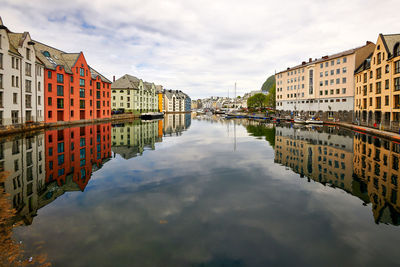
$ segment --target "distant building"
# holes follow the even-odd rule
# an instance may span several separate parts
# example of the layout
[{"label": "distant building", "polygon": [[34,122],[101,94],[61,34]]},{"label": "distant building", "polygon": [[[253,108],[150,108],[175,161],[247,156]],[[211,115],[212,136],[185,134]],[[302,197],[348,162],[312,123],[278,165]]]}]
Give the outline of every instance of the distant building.
[{"label": "distant building", "polygon": [[112,105],[111,108],[114,110],[119,110],[130,111],[139,113],[144,112],[149,112],[158,111],[158,94],[156,94],[156,88],[153,83],[143,82],[142,80],[130,75],[126,74],[125,75],[113,82],[111,88],[112,89],[111,93],[112,97],[111,101]]},{"label": "distant building", "polygon": [[354,71],[374,50],[375,44],[367,41],[366,45],[314,60],[310,58],[308,62],[304,62],[300,65],[289,68],[276,74],[276,110],[279,115],[298,115],[306,117],[318,117],[324,120],[332,120],[337,119],[347,121],[351,121],[354,108]]},{"label": "distant building", "polygon": [[158,111],[160,112],[164,112],[163,105],[164,98],[163,95],[163,86],[161,85],[156,85],[156,92],[158,99]]},{"label": "distant building", "polygon": [[168,113],[181,112],[190,112],[191,108],[191,100],[189,96],[181,91],[177,90],[164,90],[164,102],[163,100],[164,107],[164,111]]}]

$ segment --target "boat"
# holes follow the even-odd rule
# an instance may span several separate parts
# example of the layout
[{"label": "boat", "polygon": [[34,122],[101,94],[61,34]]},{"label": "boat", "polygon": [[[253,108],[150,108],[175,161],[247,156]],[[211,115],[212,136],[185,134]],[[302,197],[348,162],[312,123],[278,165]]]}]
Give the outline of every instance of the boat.
[{"label": "boat", "polygon": [[316,119],[312,119],[314,118],[310,119],[309,119],[305,121],[307,124],[317,124],[322,125],[323,123],[323,121]]},{"label": "boat", "polygon": [[144,120],[148,120],[159,119],[164,117],[164,113],[160,112],[152,112],[148,113],[144,113],[140,115],[140,119]]},{"label": "boat", "polygon": [[294,123],[300,124],[304,124],[307,122],[305,120],[299,117],[295,117],[294,119]]}]

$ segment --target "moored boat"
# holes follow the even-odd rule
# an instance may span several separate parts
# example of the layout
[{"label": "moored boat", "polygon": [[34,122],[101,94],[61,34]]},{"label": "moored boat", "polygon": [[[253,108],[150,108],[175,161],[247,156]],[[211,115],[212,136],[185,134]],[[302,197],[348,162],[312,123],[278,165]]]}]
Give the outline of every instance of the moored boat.
[{"label": "moored boat", "polygon": [[307,123],[306,122],[305,120],[299,117],[295,117],[294,119],[294,123],[303,124]]},{"label": "moored boat", "polygon": [[315,119],[309,119],[305,121],[307,124],[323,124],[323,121]]},{"label": "moored boat", "polygon": [[160,112],[152,112],[148,113],[144,113],[140,115],[140,119],[145,120],[150,120],[162,118],[164,117],[164,113]]}]

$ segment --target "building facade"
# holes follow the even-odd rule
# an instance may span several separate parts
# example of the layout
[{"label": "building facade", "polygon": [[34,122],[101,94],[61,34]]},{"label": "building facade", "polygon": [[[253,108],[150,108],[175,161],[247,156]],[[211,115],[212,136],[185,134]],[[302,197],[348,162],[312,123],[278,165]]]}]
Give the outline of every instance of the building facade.
[{"label": "building facade", "polygon": [[191,110],[191,101],[190,97],[186,94],[179,90],[164,90],[164,104],[164,110],[166,113],[183,112],[190,112]]},{"label": "building facade", "polygon": [[86,120],[102,118],[108,118],[111,116],[110,107],[110,92],[111,82],[88,65],[82,52],[78,53],[66,53],[60,50],[36,41],[35,49],[37,57],[45,66],[44,80],[45,88],[45,123],[54,123],[64,121],[71,121]]},{"label": "building facade", "polygon": [[355,71],[355,106],[356,122],[365,125],[376,128],[381,127],[399,132],[400,106],[400,34],[385,35],[379,34],[376,46],[374,50],[367,59],[362,62]]},{"label": "building facade", "polygon": [[337,120],[352,121],[352,115],[354,108],[354,72],[357,66],[367,58],[371,54],[375,47],[373,43],[367,41],[366,45],[314,60],[312,59],[299,65],[280,72],[276,74],[276,109],[278,114],[282,116],[301,116],[306,118],[311,117],[316,117],[325,120]]},{"label": "building facade", "polygon": [[130,75],[126,74],[112,83],[111,88],[112,89],[111,94],[112,98],[111,102],[111,106],[112,110],[122,110],[137,113],[158,111],[158,94],[156,94],[156,88],[153,83],[143,82],[142,80]]},{"label": "building facade", "polygon": [[20,33],[14,33],[4,26],[0,17],[0,125],[7,126],[33,122],[43,122],[44,110],[44,96],[43,91],[44,79],[43,64],[36,59],[35,42],[33,42],[28,32]]}]

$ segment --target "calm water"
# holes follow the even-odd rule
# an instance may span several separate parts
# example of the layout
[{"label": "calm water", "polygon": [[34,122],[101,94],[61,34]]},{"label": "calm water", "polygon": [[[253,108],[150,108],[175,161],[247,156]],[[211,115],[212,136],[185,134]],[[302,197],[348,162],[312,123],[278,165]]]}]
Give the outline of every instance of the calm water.
[{"label": "calm water", "polygon": [[400,264],[398,248],[400,243],[398,182],[400,145],[381,139],[332,127],[314,128],[285,125],[273,126],[244,120],[230,121],[207,118],[190,119],[190,115],[170,115],[163,121],[146,123],[138,121],[114,125],[104,124],[48,131],[22,139],[14,138],[4,139],[1,145],[0,166],[8,176],[3,185],[18,212],[13,221],[24,223],[14,229],[13,237],[24,244],[27,255],[46,254],[53,266],[265,266],[269,265],[324,266],[379,266]]}]

